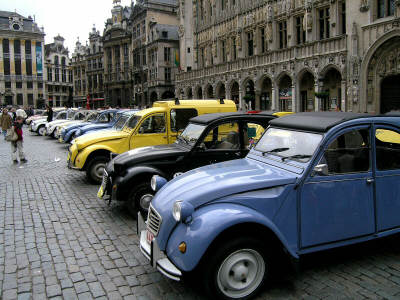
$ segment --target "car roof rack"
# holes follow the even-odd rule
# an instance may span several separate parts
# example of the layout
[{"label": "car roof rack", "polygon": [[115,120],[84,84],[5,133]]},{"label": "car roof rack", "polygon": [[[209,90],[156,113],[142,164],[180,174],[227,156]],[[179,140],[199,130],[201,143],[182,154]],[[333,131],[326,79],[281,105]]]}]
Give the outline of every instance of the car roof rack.
[{"label": "car roof rack", "polygon": [[219,99],[220,103],[221,104],[225,104],[224,99],[222,98]]},{"label": "car roof rack", "polygon": [[175,98],[175,105],[180,105],[180,102],[178,98]]}]

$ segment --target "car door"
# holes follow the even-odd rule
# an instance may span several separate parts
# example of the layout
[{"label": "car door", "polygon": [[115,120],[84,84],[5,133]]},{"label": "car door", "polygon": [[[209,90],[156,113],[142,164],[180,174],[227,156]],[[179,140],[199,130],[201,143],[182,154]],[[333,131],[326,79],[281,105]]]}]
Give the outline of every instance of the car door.
[{"label": "car door", "polygon": [[377,221],[377,227],[378,231],[384,231],[400,227],[400,130],[387,126],[376,126],[374,135],[375,139],[375,143],[376,171],[375,175],[376,195]]},{"label": "car door", "polygon": [[320,155],[318,166],[321,171],[312,173],[306,179],[300,191],[301,247],[309,247],[353,238],[371,234],[375,232],[374,202],[374,189],[371,157],[370,128],[363,126],[342,131],[330,140]]},{"label": "car door", "polygon": [[207,134],[203,136],[203,140],[198,142],[197,141],[197,146],[193,151],[191,157],[191,168],[194,168],[211,164],[239,158],[242,156],[242,149],[240,142],[239,125],[239,121],[229,121],[212,126],[207,130]]},{"label": "car door", "polygon": [[166,117],[165,113],[157,113],[149,116],[142,121],[136,133],[131,136],[130,145],[130,149],[134,149],[140,147],[150,146],[157,145],[168,144],[167,132],[166,123]]}]

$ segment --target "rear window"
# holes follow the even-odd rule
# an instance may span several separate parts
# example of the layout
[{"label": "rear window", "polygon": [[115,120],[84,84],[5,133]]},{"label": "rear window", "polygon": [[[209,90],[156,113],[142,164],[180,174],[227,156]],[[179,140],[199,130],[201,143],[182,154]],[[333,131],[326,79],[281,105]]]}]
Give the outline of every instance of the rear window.
[{"label": "rear window", "polygon": [[199,115],[196,109],[172,109],[170,113],[171,125],[170,123],[171,131],[173,132],[177,132],[184,129],[188,124],[190,119]]}]

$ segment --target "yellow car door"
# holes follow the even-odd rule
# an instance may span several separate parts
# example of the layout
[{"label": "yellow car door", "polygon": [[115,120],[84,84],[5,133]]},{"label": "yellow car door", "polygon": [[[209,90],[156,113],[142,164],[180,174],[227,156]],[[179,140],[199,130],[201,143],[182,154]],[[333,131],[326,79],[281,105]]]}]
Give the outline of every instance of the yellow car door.
[{"label": "yellow car door", "polygon": [[130,145],[130,149],[134,149],[140,147],[159,145],[164,144],[168,144],[167,127],[166,117],[165,113],[157,113],[149,116],[143,120],[139,126],[137,131],[131,136]]}]

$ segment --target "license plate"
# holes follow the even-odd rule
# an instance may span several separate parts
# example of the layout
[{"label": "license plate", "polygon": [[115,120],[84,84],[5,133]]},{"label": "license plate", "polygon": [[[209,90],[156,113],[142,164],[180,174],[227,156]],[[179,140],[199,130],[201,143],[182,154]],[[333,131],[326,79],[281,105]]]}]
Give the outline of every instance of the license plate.
[{"label": "license plate", "polygon": [[152,233],[148,230],[147,229],[146,235],[146,239],[149,244],[152,244],[150,243],[154,240],[154,236],[153,233]]}]

